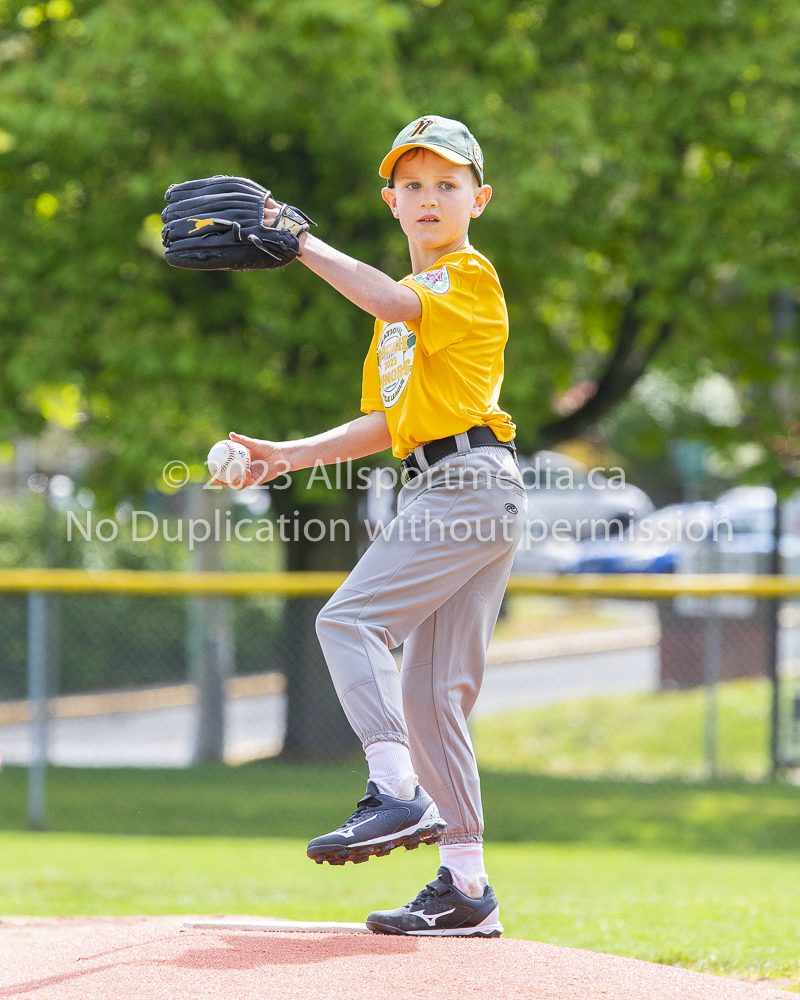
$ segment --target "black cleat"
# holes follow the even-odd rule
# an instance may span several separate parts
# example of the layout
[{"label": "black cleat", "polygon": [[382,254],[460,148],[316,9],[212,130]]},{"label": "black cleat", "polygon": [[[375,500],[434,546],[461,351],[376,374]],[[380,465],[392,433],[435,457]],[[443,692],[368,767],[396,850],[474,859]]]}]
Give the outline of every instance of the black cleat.
[{"label": "black cleat", "polygon": [[438,872],[436,880],[426,886],[412,902],[394,910],[372,912],[366,920],[367,928],[375,933],[426,936],[498,937],[504,932],[499,919],[499,905],[491,886],[485,886],[482,898],[472,898],[455,887],[450,870],[442,865]]},{"label": "black cleat", "polygon": [[421,844],[432,844],[439,841],[447,825],[440,817],[436,805],[427,793],[418,785],[413,800],[398,799],[380,792],[374,782],[369,780],[365,795],[358,803],[353,815],[339,828],[310,842],[307,849],[307,856],[321,865],[325,861],[332,865],[342,865],[349,861],[360,863],[367,861],[371,855],[385,856],[400,846],[412,851]]}]

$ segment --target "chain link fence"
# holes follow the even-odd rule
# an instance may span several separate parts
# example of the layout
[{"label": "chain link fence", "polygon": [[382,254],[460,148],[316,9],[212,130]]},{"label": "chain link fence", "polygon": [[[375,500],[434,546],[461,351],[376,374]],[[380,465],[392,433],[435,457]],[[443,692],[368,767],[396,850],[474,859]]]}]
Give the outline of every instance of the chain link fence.
[{"label": "chain link fence", "polygon": [[[189,592],[203,574],[108,574],[88,592],[58,591],[58,571],[33,571],[29,589],[0,593],[0,751],[6,764],[31,767],[31,822],[44,822],[44,766],[178,768],[213,759],[237,763],[281,755],[288,759],[327,760],[359,755],[360,748],[340,709],[314,633],[314,618],[340,577],[330,574],[225,574],[198,584],[207,592]],[[484,685],[470,723],[477,752],[483,767],[567,776],[691,779],[735,775],[759,780],[776,769],[800,766],[800,601],[763,597],[765,577],[751,578],[750,590],[733,578],[669,577],[614,579],[513,577],[489,652]],[[111,591],[112,582],[136,576],[138,593]],[[54,590],[34,589],[41,578]],[[723,594],[708,590],[716,578]],[[15,577],[7,570],[0,585]]]}]

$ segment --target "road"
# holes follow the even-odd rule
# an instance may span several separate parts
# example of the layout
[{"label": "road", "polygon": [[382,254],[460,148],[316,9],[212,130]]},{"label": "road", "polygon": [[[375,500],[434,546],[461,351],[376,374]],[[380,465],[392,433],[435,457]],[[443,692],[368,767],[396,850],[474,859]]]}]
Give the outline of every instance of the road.
[{"label": "road", "polygon": [[[191,764],[197,721],[197,712],[195,706],[180,706],[84,717],[51,719],[49,725],[49,761],[55,765],[79,767],[186,767]],[[280,750],[285,724],[285,695],[275,694],[227,701],[226,706],[227,756],[232,763],[275,754]],[[28,723],[0,727],[0,752],[5,763],[27,765],[30,759],[30,740]]]},{"label": "road", "polygon": [[542,659],[534,661],[492,666],[487,669],[482,689],[473,713],[477,717],[492,715],[520,708],[535,707],[562,701],[599,695],[629,693],[655,690],[658,682],[658,648],[654,646],[641,647]]},{"label": "road", "polygon": [[[595,695],[653,690],[657,685],[658,647],[649,646],[544,658],[488,667],[474,715],[485,716],[513,709],[531,707]],[[185,767],[191,765],[197,714],[193,705],[169,707],[74,718],[57,718],[50,721],[50,761],[56,765],[80,767]],[[283,693],[231,699],[226,703],[226,758],[233,763],[274,754],[281,748],[285,724],[286,705]],[[7,764],[27,765],[30,758],[30,740],[28,723],[0,726],[0,752]]]}]

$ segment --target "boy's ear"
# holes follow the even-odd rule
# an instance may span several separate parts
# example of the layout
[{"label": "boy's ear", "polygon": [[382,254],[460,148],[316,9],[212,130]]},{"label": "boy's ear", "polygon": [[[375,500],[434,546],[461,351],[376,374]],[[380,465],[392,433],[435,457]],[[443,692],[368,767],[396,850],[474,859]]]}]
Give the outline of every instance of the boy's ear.
[{"label": "boy's ear", "polygon": [[475,194],[474,203],[470,213],[472,218],[476,218],[480,216],[489,202],[492,196],[492,189],[490,185],[484,185],[476,190]]},{"label": "boy's ear", "polygon": [[381,191],[382,198],[390,208],[394,217],[397,218],[398,214],[396,196],[394,189],[385,186]]}]

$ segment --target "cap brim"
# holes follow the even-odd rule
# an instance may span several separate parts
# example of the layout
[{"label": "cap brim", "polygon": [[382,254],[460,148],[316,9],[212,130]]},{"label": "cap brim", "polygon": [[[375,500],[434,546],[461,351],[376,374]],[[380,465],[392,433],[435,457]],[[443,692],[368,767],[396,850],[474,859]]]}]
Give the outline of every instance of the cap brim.
[{"label": "cap brim", "polygon": [[473,162],[468,158],[445,147],[430,143],[408,143],[395,148],[385,157],[380,166],[379,171],[380,176],[387,179],[391,177],[392,171],[398,159],[406,152],[415,148],[422,148],[436,153],[454,164],[474,166]]}]

